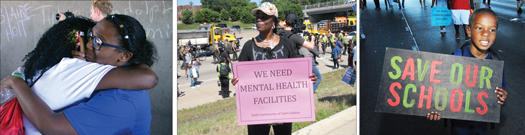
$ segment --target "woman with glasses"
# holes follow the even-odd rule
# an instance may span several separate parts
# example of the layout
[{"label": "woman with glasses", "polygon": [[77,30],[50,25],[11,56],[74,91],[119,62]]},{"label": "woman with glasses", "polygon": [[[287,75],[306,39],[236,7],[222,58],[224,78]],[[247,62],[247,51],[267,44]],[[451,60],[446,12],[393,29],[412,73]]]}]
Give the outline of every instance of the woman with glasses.
[{"label": "woman with glasses", "polygon": [[[292,42],[285,37],[280,36],[276,34],[277,32],[276,25],[277,27],[279,22],[278,18],[278,13],[277,9],[274,4],[268,3],[270,2],[266,2],[261,4],[258,8],[252,10],[251,13],[256,16],[256,25],[259,35],[245,43],[238,58],[240,62],[241,61],[253,61],[275,59],[290,58],[294,58],[299,57],[297,51],[294,46]],[[284,134],[288,135],[292,133],[292,123],[280,123],[276,124],[268,124],[252,125],[248,125],[248,135],[268,135],[272,126],[276,135]],[[232,84],[235,85],[239,80],[238,78],[234,77],[232,80]],[[313,73],[311,76],[314,83],[318,80]]]},{"label": "woman with glasses", "polygon": [[[148,134],[151,121],[151,105],[147,89],[153,88],[158,82],[157,76],[149,67],[154,64],[156,51],[152,43],[147,40],[145,32],[141,24],[133,18],[125,15],[110,15],[99,22],[90,30],[94,24],[91,20],[80,18],[67,19],[55,25],[46,32],[39,41],[36,48],[26,56],[26,62],[24,66],[27,80],[25,81],[17,77],[7,77],[1,82],[0,87],[13,89],[17,96],[19,104],[24,112],[24,127],[27,134]],[[78,40],[73,35],[79,30],[86,31],[91,40],[87,43],[85,56],[74,49]],[[73,54],[79,55],[75,57],[85,58],[88,62],[79,59],[71,58]]]}]

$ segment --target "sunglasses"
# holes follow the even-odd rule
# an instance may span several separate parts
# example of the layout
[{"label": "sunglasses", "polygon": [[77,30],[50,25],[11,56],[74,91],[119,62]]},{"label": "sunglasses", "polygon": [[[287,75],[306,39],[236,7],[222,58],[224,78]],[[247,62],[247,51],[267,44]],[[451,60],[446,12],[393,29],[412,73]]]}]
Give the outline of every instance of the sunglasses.
[{"label": "sunglasses", "polygon": [[265,21],[273,17],[274,16],[267,15],[263,13],[259,13],[256,15],[256,19],[262,19],[260,20]]},{"label": "sunglasses", "polygon": [[100,50],[102,46],[107,46],[119,49],[128,51],[127,49],[114,45],[107,43],[103,42],[100,38],[101,37],[94,36],[94,35],[91,29],[89,30],[88,31],[88,37],[89,35],[91,42],[92,40],[92,45],[94,49],[98,51]]}]

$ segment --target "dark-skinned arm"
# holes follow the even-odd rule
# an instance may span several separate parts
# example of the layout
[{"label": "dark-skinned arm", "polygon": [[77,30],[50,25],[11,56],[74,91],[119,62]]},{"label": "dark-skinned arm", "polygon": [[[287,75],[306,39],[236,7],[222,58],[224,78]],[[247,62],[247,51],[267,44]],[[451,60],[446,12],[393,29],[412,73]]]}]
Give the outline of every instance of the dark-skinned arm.
[{"label": "dark-skinned arm", "polygon": [[43,134],[49,134],[58,135],[62,134],[73,135],[77,135],[77,132],[72,126],[64,114],[65,113],[59,112],[57,113],[53,112],[51,108],[32,90],[29,87],[21,78],[17,77],[10,76],[1,81],[0,87],[4,88],[8,88],[13,89],[16,95],[22,109],[27,117],[36,128]]},{"label": "dark-skinned arm", "polygon": [[[111,70],[106,74],[104,76],[100,81],[95,89],[96,90],[102,90],[114,88],[119,88],[129,90],[138,90],[151,89],[155,87],[158,83],[158,78],[155,72],[150,69],[150,67],[145,64],[135,64],[125,67],[118,67]],[[78,59],[85,60],[85,55],[78,50],[74,50],[71,52],[73,57]]]},{"label": "dark-skinned arm", "polygon": [[101,80],[98,84],[95,90],[101,90],[115,88],[119,88],[129,90],[138,90],[151,89],[155,87],[158,83],[158,78],[155,72],[150,69],[146,64],[136,64],[129,66],[125,67],[121,67],[115,68],[109,71]]}]

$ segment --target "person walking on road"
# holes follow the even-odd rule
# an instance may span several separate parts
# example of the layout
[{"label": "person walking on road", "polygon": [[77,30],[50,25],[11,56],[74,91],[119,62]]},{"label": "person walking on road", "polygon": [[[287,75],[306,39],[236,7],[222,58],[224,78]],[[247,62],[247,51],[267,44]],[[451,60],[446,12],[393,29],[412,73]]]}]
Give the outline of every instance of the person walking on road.
[{"label": "person walking on road", "polygon": [[377,11],[381,10],[379,0],[374,0],[374,3],[376,7],[375,10],[379,10]]},{"label": "person walking on road", "polygon": [[518,13],[522,13],[522,11],[521,7],[524,5],[525,1],[525,0],[517,0],[517,6],[518,10],[517,11]]},{"label": "person walking on road", "polygon": [[184,68],[185,67],[186,78],[187,80],[190,79],[190,75],[188,74],[188,70],[190,67],[189,65],[191,61],[191,53],[189,53],[189,48],[186,48],[185,53],[185,61],[184,66],[185,64]]},{"label": "person walking on road", "polygon": [[[432,3],[431,8],[435,7],[434,6],[435,3],[436,7],[446,7],[448,8],[447,0],[432,0]],[[440,26],[441,31],[440,32],[441,34],[445,34],[446,32],[445,26]]]},{"label": "person walking on road", "polygon": [[338,58],[340,58],[340,53],[342,45],[342,44],[341,40],[336,37],[333,38],[337,41],[335,41],[335,46],[332,52],[332,55],[334,64],[333,69],[338,69],[339,67],[339,62]]},{"label": "person walking on road", "polygon": [[405,8],[404,3],[405,5],[405,0],[398,0],[399,9],[404,8]]},{"label": "person walking on road", "polygon": [[328,45],[328,39],[325,33],[324,32],[321,38],[322,50],[323,56],[326,52],[326,49]]},{"label": "person walking on road", "polygon": [[420,4],[422,8],[426,8],[427,7],[426,4],[426,0],[419,0]]},{"label": "person walking on road", "polygon": [[230,94],[229,87],[229,73],[231,73],[231,69],[230,68],[226,62],[227,62],[226,58],[222,57],[221,56],[220,61],[216,69],[217,73],[218,71],[219,82],[220,80],[221,91],[220,91],[223,98],[228,98]]},{"label": "person walking on road", "polygon": [[393,5],[393,0],[384,0],[386,9],[387,11],[390,6],[390,11],[393,11],[393,7],[392,3]]},{"label": "person walking on road", "polygon": [[198,87],[201,85],[197,85],[197,80],[199,76],[199,65],[201,65],[201,62],[193,56],[191,56],[191,62],[189,63],[190,71],[190,75],[192,80],[191,81],[191,88],[194,89],[196,85]]},{"label": "person walking on road", "polygon": [[469,0],[451,0],[452,8],[451,10],[452,14],[452,20],[453,20],[456,33],[455,34],[456,40],[460,40],[459,26],[462,24],[465,35],[465,39],[466,41],[470,39],[467,34],[467,28],[469,24],[470,10],[473,9],[470,5]]}]

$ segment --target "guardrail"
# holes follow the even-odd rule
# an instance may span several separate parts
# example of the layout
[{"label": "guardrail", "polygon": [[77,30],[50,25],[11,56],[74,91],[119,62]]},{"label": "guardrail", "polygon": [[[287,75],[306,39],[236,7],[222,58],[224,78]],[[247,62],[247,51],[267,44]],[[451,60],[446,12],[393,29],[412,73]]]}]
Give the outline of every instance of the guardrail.
[{"label": "guardrail", "polygon": [[341,5],[345,4],[356,3],[356,0],[335,0],[337,1],[326,2],[314,4],[301,6],[303,10],[317,8],[327,7]]}]

